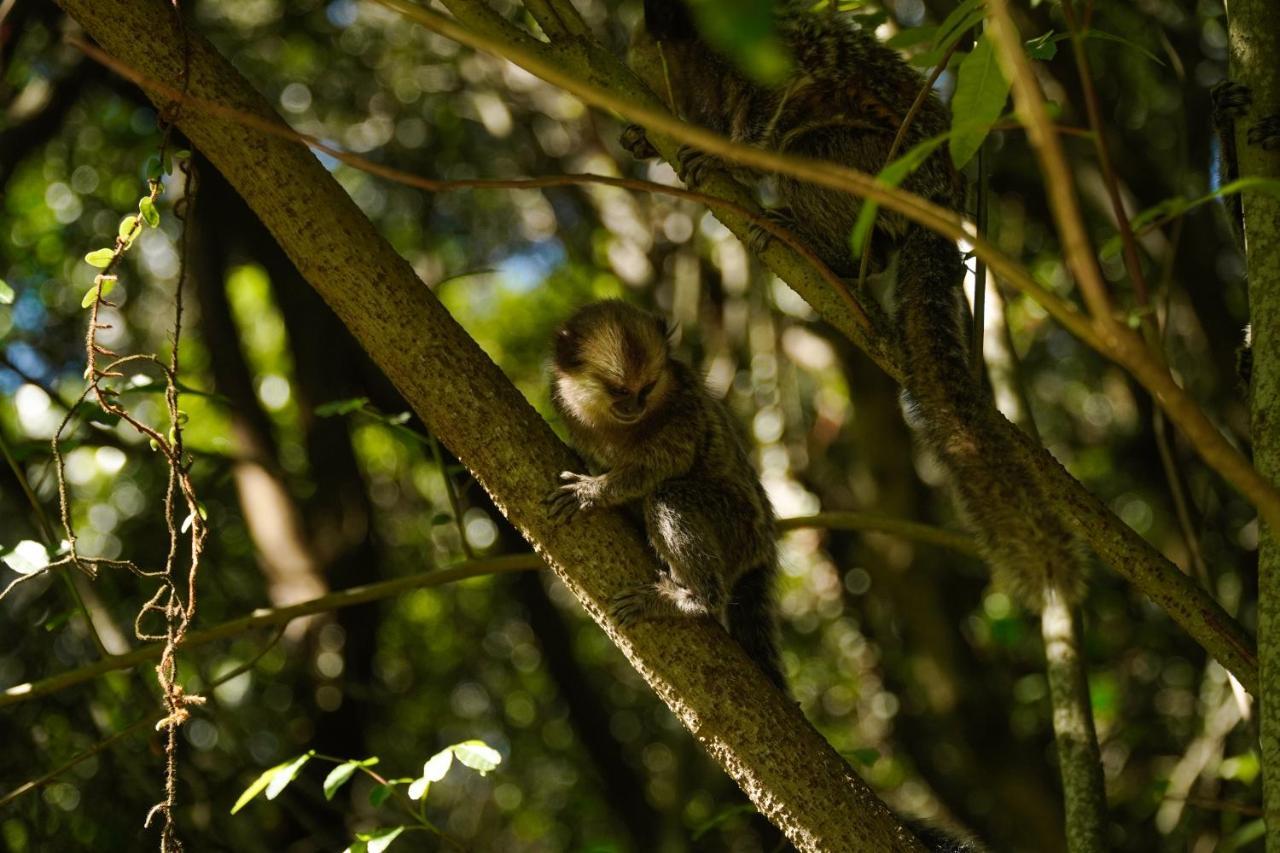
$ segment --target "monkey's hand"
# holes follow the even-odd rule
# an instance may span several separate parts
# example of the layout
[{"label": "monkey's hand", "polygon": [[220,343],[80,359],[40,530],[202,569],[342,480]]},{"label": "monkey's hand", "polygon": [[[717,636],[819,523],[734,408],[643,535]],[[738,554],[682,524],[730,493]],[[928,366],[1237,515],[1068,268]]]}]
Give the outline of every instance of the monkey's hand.
[{"label": "monkey's hand", "polygon": [[693,187],[700,183],[708,170],[723,168],[723,162],[715,156],[683,144],[677,151],[677,161],[674,165],[677,175],[686,186]]},{"label": "monkey's hand", "polygon": [[620,136],[619,143],[635,158],[641,160],[647,160],[658,156],[658,152],[647,138],[644,128],[636,124],[631,124],[626,127]]},{"label": "monkey's hand", "polygon": [[1248,129],[1247,140],[1249,144],[1259,146],[1266,151],[1275,151],[1280,150],[1280,113],[1263,118]]},{"label": "monkey's hand", "polygon": [[[766,249],[772,240],[777,239],[774,233],[758,222],[752,222],[748,228],[748,249],[757,255]],[[794,215],[788,208],[772,208],[764,211],[764,217],[770,222],[788,231],[796,233],[797,223]]]},{"label": "monkey's hand", "polygon": [[543,501],[549,506],[549,513],[553,519],[570,520],[579,510],[590,510],[599,505],[604,476],[595,476],[568,471],[564,471],[559,475],[563,484],[552,491]]}]

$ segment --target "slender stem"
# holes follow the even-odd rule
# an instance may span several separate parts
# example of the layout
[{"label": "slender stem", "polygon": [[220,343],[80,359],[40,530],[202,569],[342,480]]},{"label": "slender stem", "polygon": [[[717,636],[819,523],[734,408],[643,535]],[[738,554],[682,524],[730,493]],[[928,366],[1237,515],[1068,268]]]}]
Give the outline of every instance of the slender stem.
[{"label": "slender stem", "polygon": [[1081,652],[1077,620],[1065,600],[1050,588],[1041,616],[1048,676],[1053,712],[1053,723],[1065,798],[1067,840],[1069,853],[1101,853],[1108,849],[1106,803],[1101,759],[1092,714],[1085,666]]}]

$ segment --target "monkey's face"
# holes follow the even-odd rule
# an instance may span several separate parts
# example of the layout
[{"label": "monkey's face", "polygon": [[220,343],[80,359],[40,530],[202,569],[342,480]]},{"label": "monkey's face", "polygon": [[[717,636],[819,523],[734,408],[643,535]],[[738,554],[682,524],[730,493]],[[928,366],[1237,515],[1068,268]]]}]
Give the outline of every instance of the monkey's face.
[{"label": "monkey's face", "polygon": [[570,413],[588,427],[609,429],[635,425],[660,408],[671,388],[670,356],[665,326],[660,319],[620,302],[602,302],[587,306],[572,317],[557,333],[555,367],[555,392]]}]

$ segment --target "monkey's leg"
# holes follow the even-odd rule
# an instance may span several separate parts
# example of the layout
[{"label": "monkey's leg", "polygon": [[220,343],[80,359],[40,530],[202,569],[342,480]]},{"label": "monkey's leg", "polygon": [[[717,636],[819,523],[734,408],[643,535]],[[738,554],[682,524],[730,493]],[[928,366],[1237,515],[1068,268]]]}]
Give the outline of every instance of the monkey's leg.
[{"label": "monkey's leg", "polygon": [[668,483],[655,491],[645,503],[645,526],[651,545],[668,570],[658,581],[618,594],[609,607],[614,620],[624,625],[646,618],[663,618],[707,615],[719,619],[726,605],[726,567],[715,525],[703,512],[707,502],[704,490],[691,483]]}]

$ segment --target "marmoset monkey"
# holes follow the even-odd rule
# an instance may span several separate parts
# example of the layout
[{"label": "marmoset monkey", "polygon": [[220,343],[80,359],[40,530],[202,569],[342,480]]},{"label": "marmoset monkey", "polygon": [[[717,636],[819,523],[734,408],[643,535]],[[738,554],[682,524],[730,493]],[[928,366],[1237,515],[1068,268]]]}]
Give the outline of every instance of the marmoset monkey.
[{"label": "marmoset monkey", "polygon": [[[964,271],[955,242],[891,212],[880,212],[872,240],[877,258],[898,251],[895,320],[903,348],[907,389],[928,444],[948,470],[964,516],[973,528],[998,582],[1038,613],[1050,592],[1075,602],[1083,593],[1081,548],[1043,493],[1036,476],[1005,437],[997,414],[969,363],[968,311],[960,286]],[[717,131],[740,143],[834,162],[873,174],[885,167],[894,139],[925,82],[905,61],[846,16],[804,0],[776,4],[776,32],[792,53],[793,74],[777,85],[767,87],[748,78],[701,40],[683,0],[645,0],[645,25],[633,48],[633,65],[683,120]],[[778,175],[776,192],[783,207],[773,213],[840,275],[853,276],[859,266],[848,243],[862,200],[852,195]],[[903,187],[950,209],[962,210],[962,183],[942,148],[905,180]],[[903,138],[900,153],[949,127],[947,111],[931,93]],[[734,177],[754,181],[764,176],[684,147],[675,166],[683,179],[695,187],[705,169],[725,166]],[[624,133],[623,142],[638,158],[655,155],[642,129],[633,126]]]},{"label": "marmoset monkey", "polygon": [[640,619],[684,614],[716,617],[777,687],[786,690],[777,648],[771,590],[777,562],[773,511],[727,408],[708,393],[697,373],[671,355],[667,327],[661,319],[618,300],[589,304],[572,315],[555,333],[553,363],[553,403],[568,427],[572,445],[586,457],[594,473],[562,472],[563,484],[548,497],[553,515],[565,517],[597,507],[632,507],[639,511],[649,542],[667,571],[654,583],[623,593],[611,605],[611,618],[624,625]]}]

